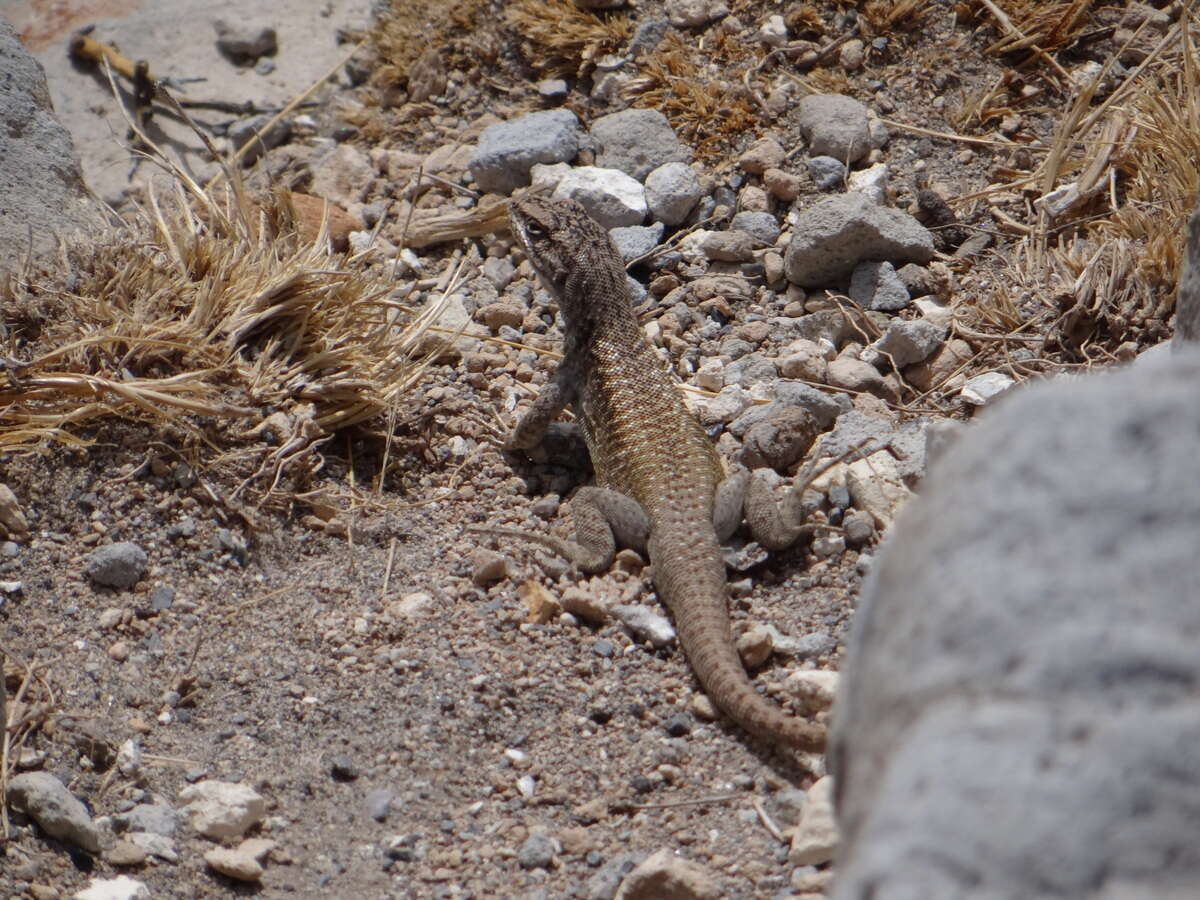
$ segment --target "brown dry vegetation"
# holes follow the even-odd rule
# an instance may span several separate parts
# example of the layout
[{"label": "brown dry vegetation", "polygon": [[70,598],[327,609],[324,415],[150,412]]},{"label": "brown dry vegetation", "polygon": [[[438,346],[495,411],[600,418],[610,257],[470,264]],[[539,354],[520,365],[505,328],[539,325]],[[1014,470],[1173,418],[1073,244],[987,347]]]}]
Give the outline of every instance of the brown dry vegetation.
[{"label": "brown dry vegetation", "polygon": [[[162,205],[152,195],[150,207],[70,258],[70,286],[32,281],[11,281],[3,298],[9,329],[4,353],[11,363],[0,391],[0,447],[6,451],[49,450],[51,443],[86,444],[86,429],[100,420],[115,418],[151,423],[180,456],[202,472],[212,466],[240,479],[248,495],[264,503],[287,486],[301,491],[318,463],[317,447],[337,429],[366,422],[393,404],[413,386],[423,367],[417,344],[434,309],[419,317],[400,302],[367,259],[333,254],[324,231],[312,242],[301,241],[286,192],[251,200],[236,181],[233,188],[178,194]],[[263,430],[270,431],[274,446],[263,449]]]}]

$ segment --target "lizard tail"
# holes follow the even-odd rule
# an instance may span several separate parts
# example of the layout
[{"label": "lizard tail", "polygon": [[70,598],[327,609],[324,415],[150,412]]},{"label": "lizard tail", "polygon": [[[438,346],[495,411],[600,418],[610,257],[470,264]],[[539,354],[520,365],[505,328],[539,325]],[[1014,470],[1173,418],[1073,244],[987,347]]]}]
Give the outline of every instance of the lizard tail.
[{"label": "lizard tail", "polygon": [[726,604],[724,565],[718,560],[716,566],[706,565],[702,559],[692,558],[685,578],[672,578],[667,571],[655,576],[660,592],[673,614],[679,642],[691,666],[707,695],[719,709],[750,734],[806,752],[824,752],[827,732],[824,727],[791,715],[755,691],[733,643]]}]

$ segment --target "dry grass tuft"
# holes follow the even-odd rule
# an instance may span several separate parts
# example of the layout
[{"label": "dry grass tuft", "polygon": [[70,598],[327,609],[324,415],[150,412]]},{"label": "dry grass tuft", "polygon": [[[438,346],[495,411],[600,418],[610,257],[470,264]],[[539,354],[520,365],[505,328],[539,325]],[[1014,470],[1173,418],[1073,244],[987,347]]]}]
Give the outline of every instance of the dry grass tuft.
[{"label": "dry grass tuft", "polygon": [[695,49],[672,31],[661,42],[658,49],[643,60],[639,74],[625,87],[625,94],[637,107],[658,109],[666,115],[677,133],[694,147],[698,158],[707,162],[714,162],[743,135],[756,132],[761,126],[761,116],[742,84],[738,63],[743,69],[757,60],[746,53],[737,63],[732,59],[733,47],[717,38],[708,50],[728,64],[719,77],[714,77],[695,63]]},{"label": "dry grass tuft", "polygon": [[1063,0],[1049,3],[1041,0],[982,0],[971,6],[982,6],[980,13],[995,22],[1002,36],[987,48],[987,52],[998,55],[1025,50],[1052,51],[1064,47],[1073,41],[1084,29],[1094,0]]},{"label": "dry grass tuft", "polygon": [[1026,269],[1013,282],[1039,283],[1054,315],[1050,344],[1064,349],[1068,358],[1090,360],[1112,352],[1118,343],[1129,341],[1143,347],[1166,339],[1181,267],[1185,224],[1200,189],[1200,175],[1195,162],[1200,155],[1200,61],[1187,18],[1171,27],[1140,66],[1128,73],[1108,96],[1099,101],[1090,85],[1082,87],[1074,104],[1064,115],[1054,142],[1036,170],[1034,179],[1043,200],[1012,264]]},{"label": "dry grass tuft", "polygon": [[484,26],[490,13],[488,0],[393,0],[379,15],[367,37],[380,66],[373,74],[373,82],[381,84],[401,84],[406,83],[409,69],[430,48],[438,48],[447,68],[468,68],[495,55],[486,43],[487,30]]},{"label": "dry grass tuft", "polygon": [[589,11],[580,9],[570,0],[514,0],[507,5],[505,20],[523,40],[525,49],[524,56],[538,72],[576,77],[585,74],[600,55],[617,51],[632,34],[632,22],[625,14],[615,14],[602,18]]},{"label": "dry grass tuft", "polygon": [[901,27],[911,27],[917,24],[931,8],[931,0],[869,0],[863,5],[861,14],[870,27],[871,34],[886,35]]},{"label": "dry grass tuft", "polygon": [[245,480],[242,488],[264,500],[280,490],[290,466],[298,472],[315,466],[316,448],[337,429],[364,422],[397,403],[421,375],[423,362],[414,349],[429,320],[408,315],[389,295],[390,285],[359,260],[331,254],[324,231],[309,244],[297,236],[294,213],[283,192],[252,201],[237,184],[216,194],[180,187],[167,205],[151,201],[133,221],[72,252],[67,282],[10,282],[0,296],[0,314],[9,327],[1,351],[9,363],[0,378],[0,451],[44,451],[54,444],[87,445],[90,427],[115,419],[143,422],[165,435],[170,446]]}]

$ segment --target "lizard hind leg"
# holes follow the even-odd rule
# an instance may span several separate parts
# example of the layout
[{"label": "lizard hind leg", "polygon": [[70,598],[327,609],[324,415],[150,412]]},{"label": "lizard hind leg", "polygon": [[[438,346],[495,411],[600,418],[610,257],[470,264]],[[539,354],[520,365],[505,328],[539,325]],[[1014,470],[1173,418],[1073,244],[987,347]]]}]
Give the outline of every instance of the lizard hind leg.
[{"label": "lizard hind leg", "polygon": [[795,485],[789,486],[781,502],[775,502],[766,471],[757,470],[750,479],[745,498],[744,512],[747,523],[754,538],[761,546],[770,551],[782,550],[791,546],[802,536],[812,534],[813,528],[804,524],[800,493]]},{"label": "lizard hind leg", "polygon": [[632,498],[615,490],[585,485],[576,492],[569,504],[576,534],[575,563],[583,572],[592,573],[603,571],[611,565],[618,543],[643,552],[650,534],[650,520],[640,504]]},{"label": "lizard hind leg", "polygon": [[745,500],[751,476],[749,470],[743,467],[739,467],[730,473],[718,484],[714,499],[713,525],[717,535],[718,542],[725,543],[733,534],[742,520]]}]

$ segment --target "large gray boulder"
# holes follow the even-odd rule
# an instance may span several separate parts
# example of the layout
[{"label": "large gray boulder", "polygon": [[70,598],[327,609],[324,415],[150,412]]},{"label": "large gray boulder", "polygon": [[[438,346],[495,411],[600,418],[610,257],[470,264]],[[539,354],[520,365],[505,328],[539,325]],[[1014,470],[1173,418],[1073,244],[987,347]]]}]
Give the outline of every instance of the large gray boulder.
[{"label": "large gray boulder", "polygon": [[58,246],[58,236],[95,227],[100,220],[98,208],[85,187],[70,135],[55,117],[42,66],[25,51],[10,25],[0,17],[0,247],[0,272],[20,270],[31,247],[36,257],[51,252]]},{"label": "large gray boulder", "polygon": [[1014,392],[937,461],[921,495],[902,514],[865,590],[846,661],[830,747],[842,833],[834,900],[940,900],[944,898],[1194,898],[1200,877],[1200,592],[1200,354],[1191,349],[1131,370]]},{"label": "large gray boulder", "polygon": [[1200,203],[1188,219],[1183,262],[1176,302],[1175,345],[1200,341]]}]

